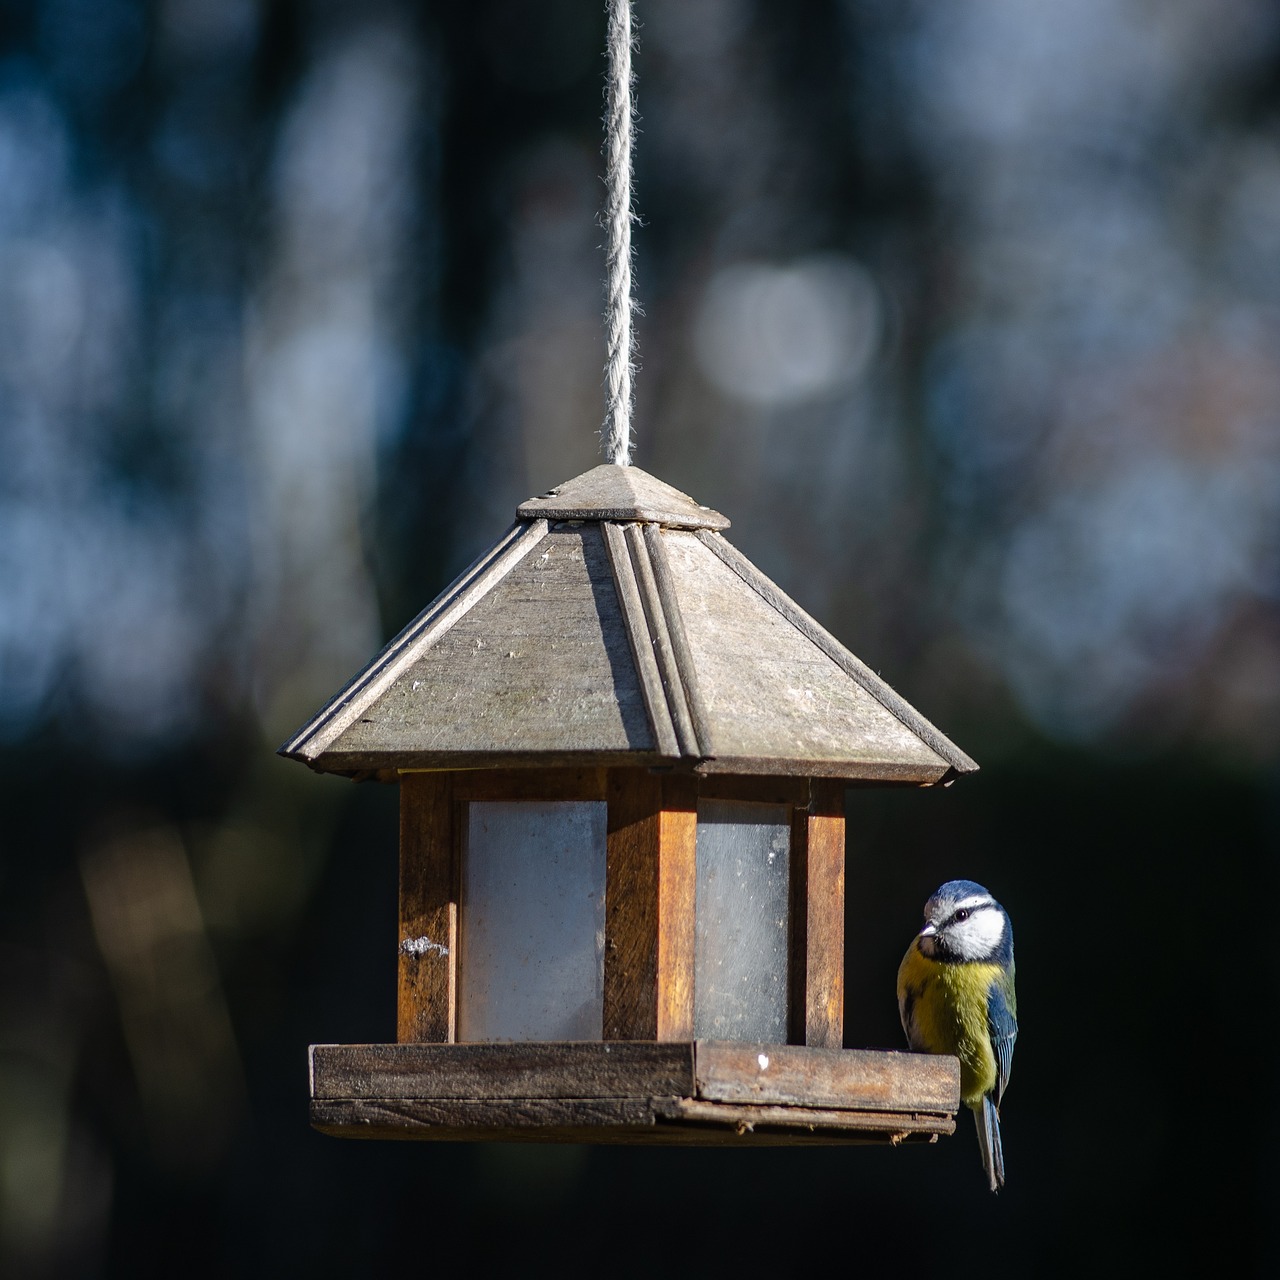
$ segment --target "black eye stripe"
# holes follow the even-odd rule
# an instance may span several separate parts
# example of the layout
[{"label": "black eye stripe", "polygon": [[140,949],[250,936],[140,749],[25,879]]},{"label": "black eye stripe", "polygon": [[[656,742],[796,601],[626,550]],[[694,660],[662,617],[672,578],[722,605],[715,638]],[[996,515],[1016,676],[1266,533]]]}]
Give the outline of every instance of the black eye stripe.
[{"label": "black eye stripe", "polygon": [[984,902],[973,906],[958,908],[946,919],[940,927],[944,929],[965,919],[971,918],[979,912],[995,909],[995,904],[991,902]]}]

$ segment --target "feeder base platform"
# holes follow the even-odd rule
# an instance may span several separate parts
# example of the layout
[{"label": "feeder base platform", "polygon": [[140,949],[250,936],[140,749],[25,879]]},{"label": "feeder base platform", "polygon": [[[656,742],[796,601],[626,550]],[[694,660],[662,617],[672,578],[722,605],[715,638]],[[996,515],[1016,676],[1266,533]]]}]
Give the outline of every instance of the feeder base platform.
[{"label": "feeder base platform", "polygon": [[955,1057],[702,1040],[676,1043],[626,1042],[312,1045],[310,1123],[333,1136],[413,1140],[653,1144],[664,1145],[787,1145],[930,1141],[954,1132],[959,1102],[959,1065]]}]

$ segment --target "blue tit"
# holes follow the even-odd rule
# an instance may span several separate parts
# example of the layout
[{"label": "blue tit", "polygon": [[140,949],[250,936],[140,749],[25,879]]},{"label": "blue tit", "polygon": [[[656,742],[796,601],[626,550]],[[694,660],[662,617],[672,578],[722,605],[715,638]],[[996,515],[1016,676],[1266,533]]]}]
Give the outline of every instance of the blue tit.
[{"label": "blue tit", "polygon": [[900,1017],[912,1051],[953,1055],[960,1060],[962,1101],[974,1112],[984,1168],[993,1192],[1005,1183],[998,1110],[1009,1078],[1017,1032],[1012,929],[1008,914],[984,887],[968,880],[945,882],[924,905],[924,926],[910,945],[898,970],[897,989]]}]

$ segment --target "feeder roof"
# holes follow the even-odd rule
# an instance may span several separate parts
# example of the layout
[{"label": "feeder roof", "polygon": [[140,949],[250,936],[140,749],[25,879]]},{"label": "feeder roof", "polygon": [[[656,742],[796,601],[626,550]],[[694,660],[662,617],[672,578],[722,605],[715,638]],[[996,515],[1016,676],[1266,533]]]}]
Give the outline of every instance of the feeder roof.
[{"label": "feeder roof", "polygon": [[637,468],[603,465],[519,506],[516,523],[279,751],[323,771],[361,776],[400,770],[555,765],[682,765],[701,771],[936,783],[978,766],[802,610],[721,535],[729,520]]}]

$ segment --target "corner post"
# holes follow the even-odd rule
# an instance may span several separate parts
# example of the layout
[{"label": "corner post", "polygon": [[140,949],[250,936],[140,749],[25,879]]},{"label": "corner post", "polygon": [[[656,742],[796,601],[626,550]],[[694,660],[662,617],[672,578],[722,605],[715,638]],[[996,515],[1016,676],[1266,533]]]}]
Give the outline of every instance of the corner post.
[{"label": "corner post", "polygon": [[448,773],[401,773],[397,1037],[398,1042],[453,1043],[456,1033],[456,981],[458,918],[458,865],[452,779]]},{"label": "corner post", "polygon": [[610,770],[607,787],[608,817],[606,892],[606,940],[604,970],[604,1039],[678,1041],[692,1038],[693,1012],[694,905],[696,821],[696,783],[692,778],[661,777],[641,768]]},{"label": "corner post", "polygon": [[809,807],[793,809],[792,832],[792,902],[793,934],[790,994],[790,1037],[792,1043],[839,1050],[843,1043],[844,1002],[845,828],[844,784],[838,780],[813,779]]}]

